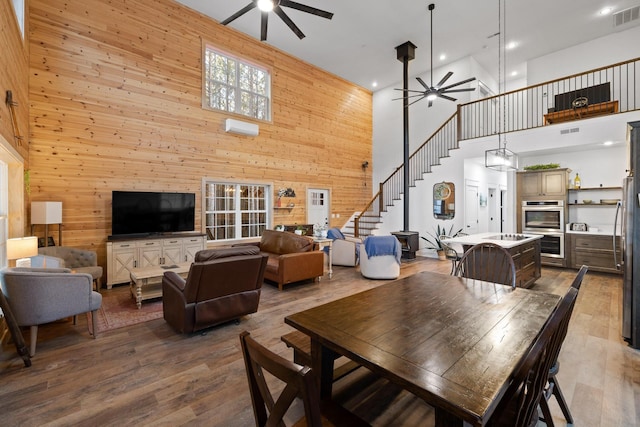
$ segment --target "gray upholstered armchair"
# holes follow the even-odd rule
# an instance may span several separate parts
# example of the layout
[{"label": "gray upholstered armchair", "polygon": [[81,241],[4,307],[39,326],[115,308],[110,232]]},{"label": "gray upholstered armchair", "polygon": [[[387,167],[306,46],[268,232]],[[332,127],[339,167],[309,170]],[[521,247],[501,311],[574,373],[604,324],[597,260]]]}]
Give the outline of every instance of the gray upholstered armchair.
[{"label": "gray upholstered armchair", "polygon": [[[97,265],[97,255],[95,251],[86,250],[61,246],[52,246],[48,247],[43,247],[38,249],[38,254],[58,258],[63,262],[58,261],[56,267],[72,269],[77,273],[86,273],[91,275],[93,280],[96,284],[96,290],[99,291],[101,287],[101,280],[103,273],[102,267]],[[47,260],[47,267],[49,267],[50,260]],[[32,261],[32,266],[35,266]],[[36,265],[40,267],[42,265]]]},{"label": "gray upholstered armchair", "polygon": [[93,282],[91,275],[82,273],[71,273],[69,269],[10,268],[0,271],[0,284],[18,325],[30,327],[30,354],[34,355],[36,346],[38,325],[55,321],[70,316],[74,316],[74,323],[78,314],[92,312],[92,336],[96,337],[96,313],[101,306],[102,298],[101,294],[92,290]]},{"label": "gray upholstered armchair", "polygon": [[361,238],[346,236],[337,228],[332,228],[327,232],[327,237],[332,239],[332,265],[349,266],[355,266],[359,263],[360,249],[360,245],[363,243]]}]

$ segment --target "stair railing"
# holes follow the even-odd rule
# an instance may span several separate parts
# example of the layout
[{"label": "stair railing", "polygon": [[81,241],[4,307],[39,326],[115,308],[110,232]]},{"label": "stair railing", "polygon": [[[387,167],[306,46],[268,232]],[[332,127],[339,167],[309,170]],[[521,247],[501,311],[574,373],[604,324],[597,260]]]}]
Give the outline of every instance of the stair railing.
[{"label": "stair railing", "polygon": [[[455,113],[436,130],[409,158],[409,171],[410,179],[409,186],[415,186],[415,181],[423,179],[423,174],[432,172],[432,167],[440,164],[440,159],[449,155],[449,150],[459,148],[458,137],[457,139],[459,125],[457,119],[458,113]],[[382,212],[386,212],[388,206],[392,206],[395,200],[400,200],[404,190],[404,165],[400,165],[393,172],[380,186],[379,190],[365,208],[354,219],[354,236],[368,235],[379,219]]]}]

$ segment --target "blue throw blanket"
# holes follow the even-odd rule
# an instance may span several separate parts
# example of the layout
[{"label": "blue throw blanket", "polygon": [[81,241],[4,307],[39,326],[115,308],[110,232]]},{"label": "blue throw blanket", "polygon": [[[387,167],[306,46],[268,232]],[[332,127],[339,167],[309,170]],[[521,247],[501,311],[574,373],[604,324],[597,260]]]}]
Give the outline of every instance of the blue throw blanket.
[{"label": "blue throw blanket", "polygon": [[397,262],[400,264],[401,254],[401,244],[395,236],[370,236],[365,239],[364,243],[366,252],[369,258],[376,256],[390,255],[395,256]]},{"label": "blue throw blanket", "polygon": [[327,231],[327,238],[334,240],[339,239],[345,239],[345,237],[341,230],[337,228],[332,228]]}]

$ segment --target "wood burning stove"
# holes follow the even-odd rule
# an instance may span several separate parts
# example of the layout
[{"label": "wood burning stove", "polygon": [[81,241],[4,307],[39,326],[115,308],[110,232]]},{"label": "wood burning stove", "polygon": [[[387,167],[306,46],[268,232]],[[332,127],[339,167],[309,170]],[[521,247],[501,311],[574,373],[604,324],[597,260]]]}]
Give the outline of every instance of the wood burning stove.
[{"label": "wood burning stove", "polygon": [[416,252],[419,247],[419,233],[412,231],[399,231],[390,233],[395,236],[399,241],[401,245],[402,249],[402,259],[416,259]]}]

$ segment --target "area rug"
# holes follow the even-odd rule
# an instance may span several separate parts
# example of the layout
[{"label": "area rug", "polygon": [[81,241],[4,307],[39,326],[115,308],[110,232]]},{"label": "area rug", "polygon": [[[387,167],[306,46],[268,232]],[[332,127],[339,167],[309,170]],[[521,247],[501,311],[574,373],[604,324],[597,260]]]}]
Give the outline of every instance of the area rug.
[{"label": "area rug", "polygon": [[[103,298],[101,307],[98,311],[97,318],[97,329],[98,333],[133,325],[157,319],[162,318],[163,314],[162,302],[161,298],[143,301],[141,309],[137,308],[135,300],[130,293],[129,286],[114,287],[110,290],[103,290],[102,293]],[[91,316],[89,312],[88,317],[88,322],[91,322]]]}]

